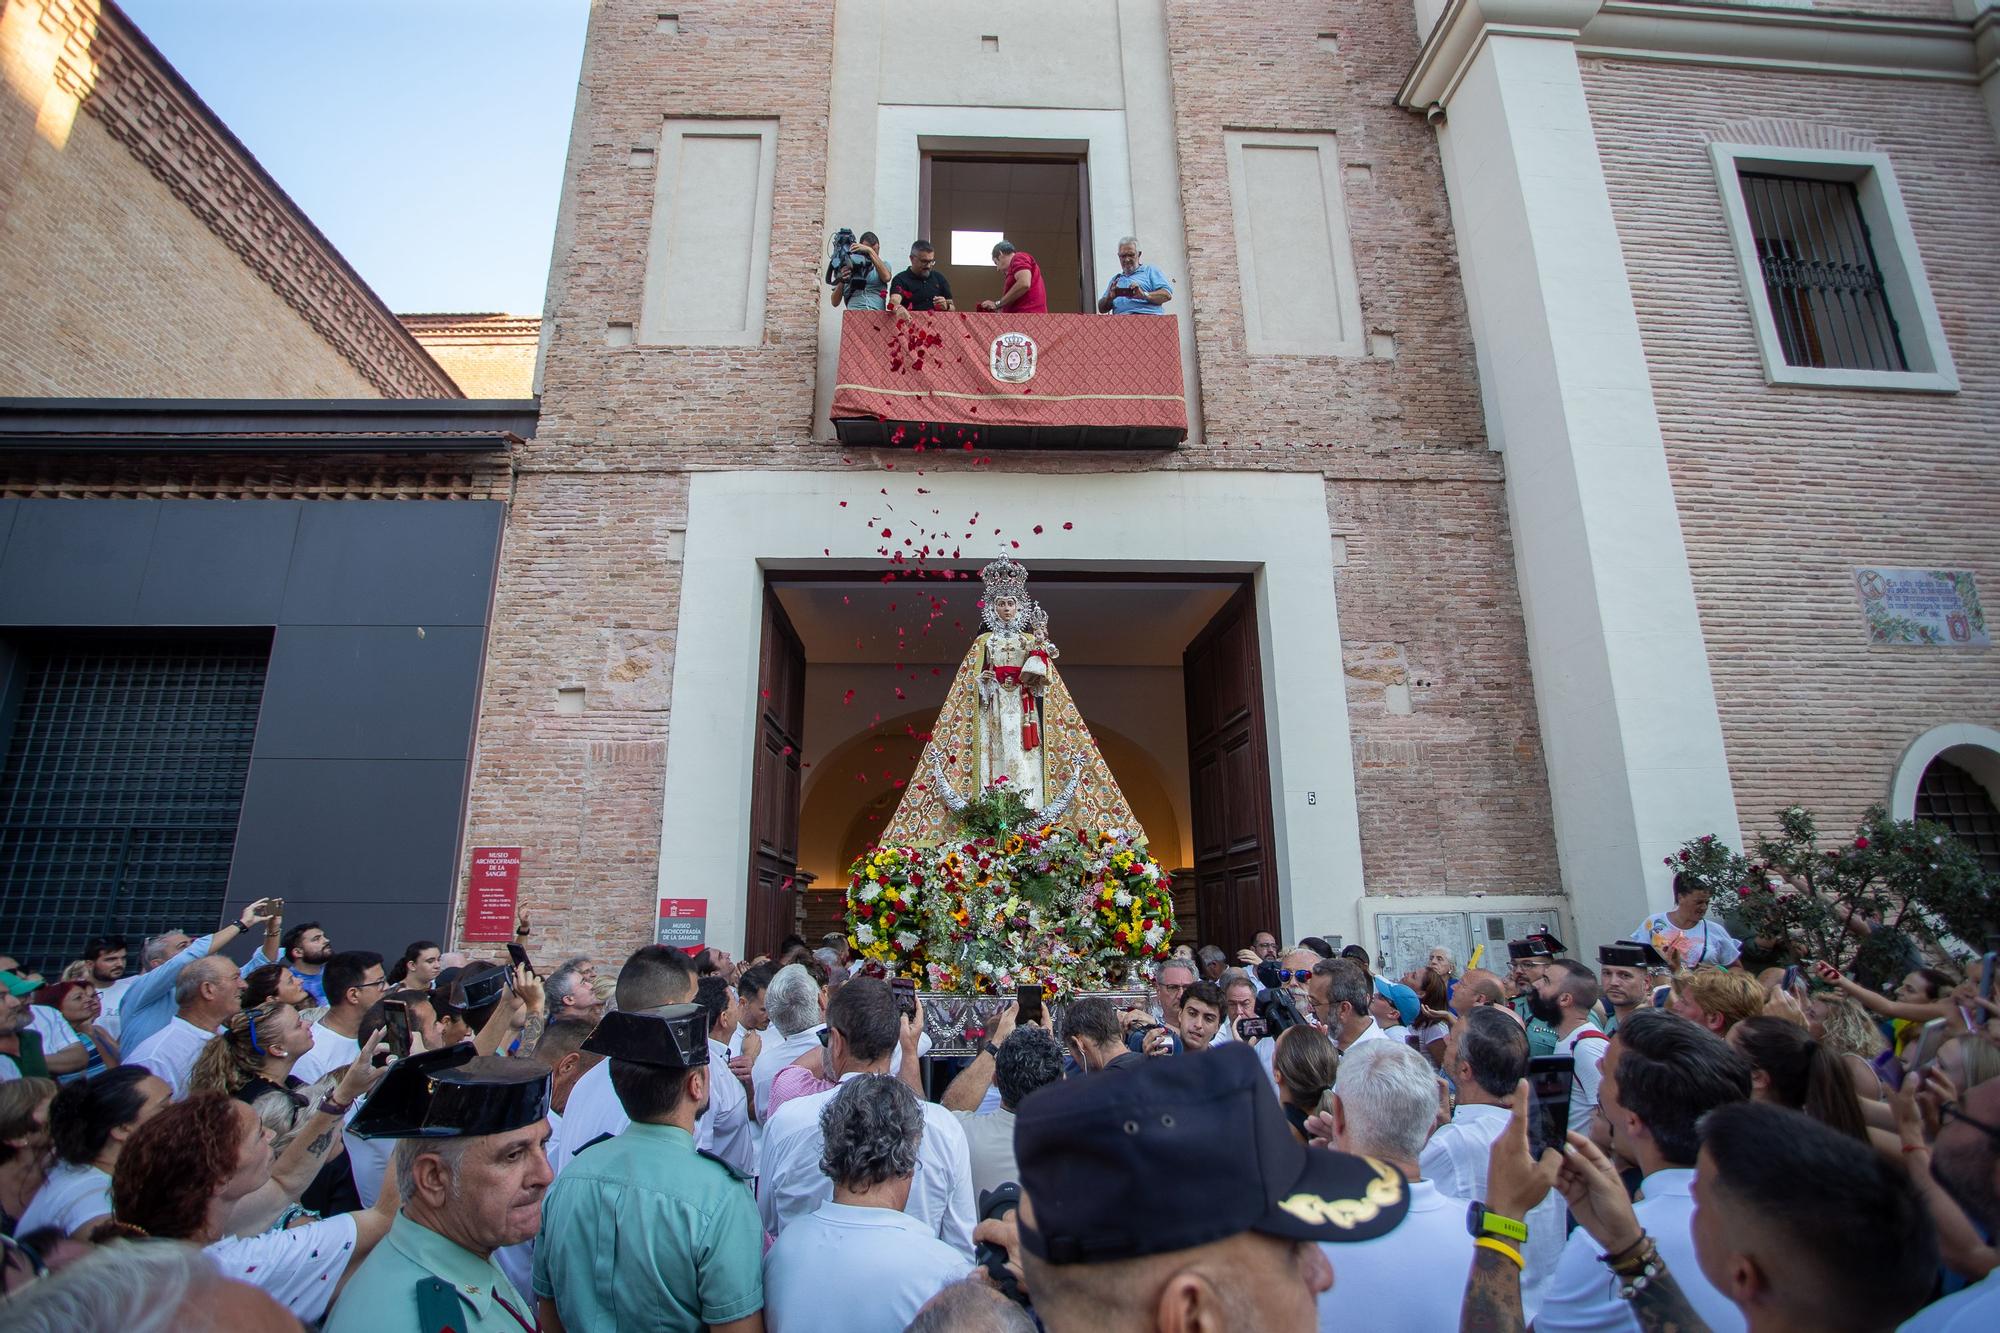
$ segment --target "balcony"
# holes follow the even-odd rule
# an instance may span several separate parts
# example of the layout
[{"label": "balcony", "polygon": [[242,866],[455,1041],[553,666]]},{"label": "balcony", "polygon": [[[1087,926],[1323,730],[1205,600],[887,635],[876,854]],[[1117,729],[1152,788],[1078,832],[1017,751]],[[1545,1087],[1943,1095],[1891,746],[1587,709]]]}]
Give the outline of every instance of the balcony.
[{"label": "balcony", "polygon": [[1176,448],[1188,434],[1177,317],[939,312],[898,317],[892,312],[850,312],[843,317],[837,381],[830,414],[839,439],[847,445],[965,449],[1155,450]]}]

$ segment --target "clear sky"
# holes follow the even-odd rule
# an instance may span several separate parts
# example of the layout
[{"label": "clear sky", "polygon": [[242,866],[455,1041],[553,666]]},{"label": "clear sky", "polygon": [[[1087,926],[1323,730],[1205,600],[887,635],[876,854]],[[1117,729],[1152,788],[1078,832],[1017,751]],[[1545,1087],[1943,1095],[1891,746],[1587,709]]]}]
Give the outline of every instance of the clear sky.
[{"label": "clear sky", "polygon": [[541,311],[588,12],[588,0],[119,0],[128,15],[393,311]]}]

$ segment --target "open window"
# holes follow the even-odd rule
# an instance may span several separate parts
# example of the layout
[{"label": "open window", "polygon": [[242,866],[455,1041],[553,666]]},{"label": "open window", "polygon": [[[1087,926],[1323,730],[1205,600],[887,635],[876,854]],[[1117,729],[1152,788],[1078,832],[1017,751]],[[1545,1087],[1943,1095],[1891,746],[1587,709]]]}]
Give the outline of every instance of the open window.
[{"label": "open window", "polygon": [[1095,283],[1090,254],[1088,167],[1084,153],[1005,154],[923,151],[919,209],[920,232],[938,247],[940,264],[961,310],[972,309],[977,301],[998,299],[1001,280],[990,259],[993,242],[1001,237],[1034,257],[1042,271],[1050,313],[1092,312],[1095,308]]}]

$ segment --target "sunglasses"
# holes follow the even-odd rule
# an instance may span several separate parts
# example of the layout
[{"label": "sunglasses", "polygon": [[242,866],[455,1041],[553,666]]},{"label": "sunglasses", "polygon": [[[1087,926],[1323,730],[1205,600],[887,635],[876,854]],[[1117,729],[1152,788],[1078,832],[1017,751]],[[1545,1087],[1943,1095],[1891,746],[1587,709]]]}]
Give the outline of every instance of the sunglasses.
[{"label": "sunglasses", "polygon": [[1306,981],[1312,976],[1312,971],[1308,969],[1291,970],[1279,969],[1277,973],[1280,984],[1291,980]]}]

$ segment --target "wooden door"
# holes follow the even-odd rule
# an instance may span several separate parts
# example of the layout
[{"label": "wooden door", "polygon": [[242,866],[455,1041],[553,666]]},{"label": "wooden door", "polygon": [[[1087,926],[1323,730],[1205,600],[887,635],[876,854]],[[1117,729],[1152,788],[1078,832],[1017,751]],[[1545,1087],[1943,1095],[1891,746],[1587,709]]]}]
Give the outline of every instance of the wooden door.
[{"label": "wooden door", "polygon": [[1257,627],[1252,589],[1246,584],[1184,651],[1198,921],[1202,943],[1217,945],[1232,955],[1261,929],[1280,934],[1269,774]]},{"label": "wooden door", "polygon": [[759,702],[753,781],[744,956],[776,952],[780,940],[793,931],[798,892],[797,869],[805,663],[803,645],[774,593],[767,587],[764,592],[758,684]]}]

